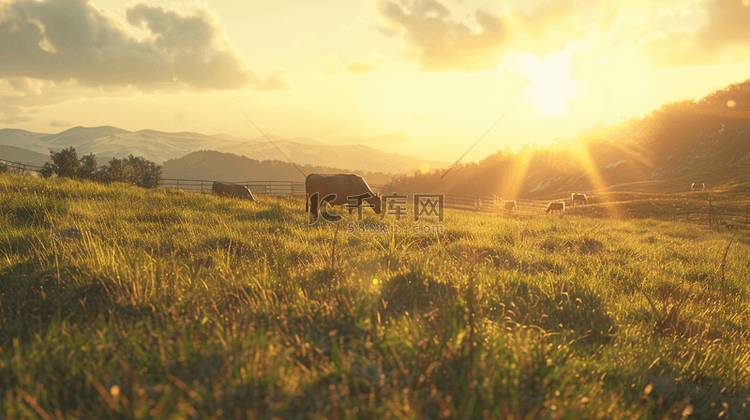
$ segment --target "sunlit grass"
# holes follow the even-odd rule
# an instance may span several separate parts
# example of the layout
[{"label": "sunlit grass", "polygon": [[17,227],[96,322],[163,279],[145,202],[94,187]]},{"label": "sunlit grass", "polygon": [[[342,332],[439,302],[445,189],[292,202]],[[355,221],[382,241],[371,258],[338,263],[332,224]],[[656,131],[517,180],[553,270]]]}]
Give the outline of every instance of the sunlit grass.
[{"label": "sunlit grass", "polygon": [[[0,418],[116,418],[120,417],[257,418],[308,416],[314,418],[623,418],[744,417],[750,411],[750,315],[748,311],[750,250],[742,232],[732,244],[729,236],[691,225],[643,219],[626,221],[578,217],[517,219],[448,210],[441,233],[414,233],[412,220],[384,219],[390,229],[361,232],[344,223],[308,226],[302,200],[264,197],[257,203],[172,191],[3,175],[0,183]],[[381,223],[378,216],[366,211],[364,223]]]}]

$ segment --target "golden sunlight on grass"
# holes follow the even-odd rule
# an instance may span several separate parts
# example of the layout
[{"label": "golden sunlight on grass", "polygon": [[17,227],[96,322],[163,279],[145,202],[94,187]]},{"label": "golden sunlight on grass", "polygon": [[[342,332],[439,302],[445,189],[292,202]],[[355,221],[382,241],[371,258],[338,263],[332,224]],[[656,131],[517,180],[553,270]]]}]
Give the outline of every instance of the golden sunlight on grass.
[{"label": "golden sunlight on grass", "polygon": [[605,210],[610,218],[620,218],[623,214],[622,210],[611,197],[609,192],[591,156],[589,149],[589,143],[584,140],[571,142],[570,141],[569,146],[572,150],[572,155],[578,158],[580,163],[588,170],[586,175],[592,182],[599,195],[601,195],[603,201],[615,203],[607,208]]},{"label": "golden sunlight on grass", "polygon": [[518,155],[518,158],[513,160],[510,167],[504,175],[504,180],[500,197],[508,199],[514,199],[518,194],[525,178],[530,163],[535,155],[535,151],[531,150],[521,150]]}]

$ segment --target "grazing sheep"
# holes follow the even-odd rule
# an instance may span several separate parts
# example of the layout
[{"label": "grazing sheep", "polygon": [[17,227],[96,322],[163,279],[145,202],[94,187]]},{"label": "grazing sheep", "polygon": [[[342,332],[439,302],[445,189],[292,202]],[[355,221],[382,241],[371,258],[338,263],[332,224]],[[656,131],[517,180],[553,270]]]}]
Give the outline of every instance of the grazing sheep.
[{"label": "grazing sheep", "polygon": [[562,202],[550,202],[547,207],[546,209],[546,213],[549,214],[554,211],[558,211],[559,214],[563,214],[565,209],[565,203],[561,201]]},{"label": "grazing sheep", "polygon": [[516,212],[517,210],[517,204],[515,200],[506,200],[504,203],[504,210],[506,213],[509,212]]},{"label": "grazing sheep", "polygon": [[581,193],[572,193],[572,205],[576,205],[578,203],[585,205],[587,204],[587,198],[585,194]]},{"label": "grazing sheep", "polygon": [[705,188],[705,184],[703,183],[692,183],[691,186],[691,191],[703,191]]}]

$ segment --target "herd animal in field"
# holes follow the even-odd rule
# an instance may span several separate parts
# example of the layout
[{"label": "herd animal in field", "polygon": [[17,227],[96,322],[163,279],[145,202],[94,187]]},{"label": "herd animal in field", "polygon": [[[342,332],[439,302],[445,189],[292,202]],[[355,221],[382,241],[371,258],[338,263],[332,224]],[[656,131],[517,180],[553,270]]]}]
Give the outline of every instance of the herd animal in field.
[{"label": "herd animal in field", "polygon": [[552,212],[556,211],[560,214],[563,214],[565,209],[565,203],[561,201],[559,202],[550,202],[547,207],[546,209],[546,213],[549,214]]},{"label": "herd animal in field", "polygon": [[506,200],[504,203],[504,211],[505,213],[516,212],[517,210],[517,204],[515,200]]},{"label": "herd animal in field", "polygon": [[703,191],[705,188],[705,184],[703,183],[692,183],[691,186],[691,191]]},{"label": "herd animal in field", "polygon": [[233,184],[229,184],[217,182],[212,183],[212,193],[218,196],[246,199],[252,201],[256,201],[250,190],[246,186]]},{"label": "herd animal in field", "polygon": [[331,205],[347,205],[350,215],[356,207],[355,203],[361,204],[368,203],[377,215],[381,213],[381,199],[380,195],[373,192],[365,180],[360,176],[353,174],[337,174],[333,175],[317,174],[311,174],[307,176],[305,184],[307,197],[306,211],[317,219],[318,214],[320,207],[323,203],[327,203]]},{"label": "herd animal in field", "polygon": [[572,198],[572,205],[583,204],[581,205],[586,205],[588,202],[586,195],[582,193],[572,193],[571,200]]}]

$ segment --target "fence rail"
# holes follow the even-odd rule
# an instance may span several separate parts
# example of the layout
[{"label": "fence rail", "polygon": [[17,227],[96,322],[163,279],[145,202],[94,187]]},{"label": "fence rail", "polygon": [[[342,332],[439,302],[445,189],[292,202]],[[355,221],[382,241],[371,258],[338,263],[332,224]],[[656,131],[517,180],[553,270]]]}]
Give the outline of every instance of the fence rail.
[{"label": "fence rail", "polygon": [[708,204],[701,206],[694,206],[674,207],[673,221],[678,221],[682,220],[711,227],[722,225],[729,227],[750,229],[750,205],[734,207],[724,206],[716,206],[709,200]]},{"label": "fence rail", "polygon": [[4,167],[6,170],[8,172],[21,175],[25,175],[33,173],[40,174],[43,167],[24,163],[11,161],[3,159],[0,159],[0,167]]},{"label": "fence rail", "polygon": [[[242,182],[227,182],[227,184],[247,186],[254,195],[269,195],[280,196],[305,197],[305,186],[303,182],[293,181],[244,181]],[[211,193],[213,181],[209,180],[161,179],[159,186],[166,189],[176,189],[194,192],[207,193]]]},{"label": "fence rail", "polygon": [[[444,198],[444,208],[449,209],[476,211],[488,213],[496,213],[518,216],[530,216],[543,213],[546,209],[548,201],[523,200],[516,200],[516,209],[513,211],[506,211],[504,207],[505,200],[496,196],[479,196],[456,194],[442,194]],[[414,194],[431,194],[427,192],[407,191],[403,193],[399,192],[402,197],[405,197],[410,204]],[[388,197],[387,193],[384,197]]]}]

